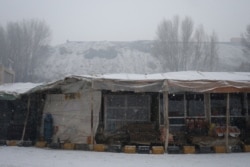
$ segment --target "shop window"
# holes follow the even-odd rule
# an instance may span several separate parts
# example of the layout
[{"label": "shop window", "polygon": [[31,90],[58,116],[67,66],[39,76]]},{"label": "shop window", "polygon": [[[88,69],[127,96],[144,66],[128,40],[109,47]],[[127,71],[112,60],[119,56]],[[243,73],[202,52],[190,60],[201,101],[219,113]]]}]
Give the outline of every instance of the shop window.
[{"label": "shop window", "polygon": [[149,122],[150,120],[150,96],[148,95],[106,95],[104,99],[105,99],[105,129],[108,131],[110,131],[118,129],[128,124],[138,122]]},{"label": "shop window", "polygon": [[175,134],[184,130],[185,128],[185,107],[184,94],[169,94],[168,98],[169,102],[168,100],[169,119],[170,129],[170,133]]},{"label": "shop window", "polygon": [[112,96],[108,96],[108,98],[106,98],[106,105],[109,107],[115,107],[119,106],[120,107],[124,107],[125,105],[125,101],[123,96],[114,96],[116,97]]},{"label": "shop window", "polygon": [[205,116],[204,99],[204,95],[202,94],[188,94],[186,95],[187,105],[187,116],[190,117],[203,117]]},{"label": "shop window", "polygon": [[184,117],[184,94],[170,94],[169,97],[169,117]]},{"label": "shop window", "polygon": [[210,94],[211,106],[211,123],[213,123],[219,126],[225,125],[226,123],[226,112],[227,98],[226,94],[217,94],[214,93]]},{"label": "shop window", "polygon": [[242,93],[233,93],[235,94],[230,94],[230,109],[229,107],[230,113],[230,125],[232,126],[236,126],[240,129],[242,130],[246,128],[246,121],[245,117],[246,113],[246,109],[244,107],[244,94]]},{"label": "shop window", "polygon": [[[229,120],[230,122],[228,123],[232,126],[236,126],[239,128],[244,128],[245,124],[245,115],[246,115],[244,107],[244,94],[242,93],[231,93],[233,94],[229,94],[229,113],[230,111]],[[227,102],[227,95],[225,94],[211,94],[211,122],[216,124],[217,125],[222,126],[226,124],[226,114],[227,106],[226,108]]]},{"label": "shop window", "polygon": [[214,116],[225,116],[226,114],[226,94],[211,94],[211,115]]},{"label": "shop window", "polygon": [[230,94],[230,116],[244,116],[245,114],[243,109],[243,105],[244,99],[243,94]]}]

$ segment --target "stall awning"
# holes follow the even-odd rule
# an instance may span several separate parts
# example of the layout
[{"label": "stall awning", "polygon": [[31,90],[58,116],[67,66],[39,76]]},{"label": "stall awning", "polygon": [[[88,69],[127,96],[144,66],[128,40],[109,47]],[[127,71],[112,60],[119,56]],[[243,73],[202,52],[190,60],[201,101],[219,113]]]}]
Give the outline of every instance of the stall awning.
[{"label": "stall awning", "polygon": [[161,92],[166,91],[170,93],[181,92],[195,92],[206,93],[204,92],[217,93],[250,92],[250,73],[244,72],[207,72],[187,71],[182,72],[173,72],[153,74],[111,74],[88,76],[90,75],[78,76],[69,76],[64,78],[64,79],[49,83],[19,83],[0,85],[0,99],[4,99],[9,100],[14,99],[24,94],[28,94],[37,92],[41,92],[54,89],[60,89],[64,93],[76,92],[88,89],[118,91],[148,92]]}]

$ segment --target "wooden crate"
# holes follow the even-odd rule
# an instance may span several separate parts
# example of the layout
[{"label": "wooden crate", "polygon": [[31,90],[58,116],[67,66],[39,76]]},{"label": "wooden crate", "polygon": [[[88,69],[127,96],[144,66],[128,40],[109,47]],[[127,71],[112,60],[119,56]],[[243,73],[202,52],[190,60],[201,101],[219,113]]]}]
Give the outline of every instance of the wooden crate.
[{"label": "wooden crate", "polygon": [[244,145],[243,148],[244,152],[250,152],[250,145]]},{"label": "wooden crate", "polygon": [[47,146],[45,145],[48,144],[44,141],[37,141],[35,145],[35,146],[39,148],[43,148]]},{"label": "wooden crate", "polygon": [[75,146],[75,144],[73,143],[64,143],[62,147],[63,149],[68,150],[74,150]]},{"label": "wooden crate", "polygon": [[124,146],[124,153],[136,153],[136,146],[132,145],[128,145]]},{"label": "wooden crate", "polygon": [[226,147],[224,146],[214,146],[213,148],[215,153],[226,153]]},{"label": "wooden crate", "polygon": [[196,146],[183,146],[183,153],[186,154],[194,154],[196,152],[195,147]]},{"label": "wooden crate", "polygon": [[167,150],[168,154],[179,154],[181,149],[180,150],[180,146],[168,146]]},{"label": "wooden crate", "polygon": [[0,146],[7,145],[6,140],[0,140]]},{"label": "wooden crate", "polygon": [[93,149],[95,151],[104,152],[105,150],[105,145],[103,144],[94,144]]},{"label": "wooden crate", "polygon": [[145,146],[141,145],[143,146],[138,146],[137,151],[137,153],[145,154],[149,154],[150,152],[150,146]]},{"label": "wooden crate", "polygon": [[152,149],[152,154],[164,154],[164,147],[162,146],[153,146]]},{"label": "wooden crate", "polygon": [[47,146],[49,146],[49,148],[54,149],[61,149],[63,145],[60,144],[62,143],[51,143]]},{"label": "wooden crate", "polygon": [[107,149],[108,152],[115,152],[119,153],[122,152],[122,146],[120,145],[109,145]]},{"label": "wooden crate", "polygon": [[207,146],[199,146],[199,153],[213,153],[213,151],[211,147]]},{"label": "wooden crate", "polygon": [[239,145],[236,145],[229,147],[230,148],[230,152],[237,153],[238,152],[242,152],[243,151],[241,146]]},{"label": "wooden crate", "polygon": [[9,140],[5,143],[7,143],[7,146],[17,146],[18,142],[15,140]]}]

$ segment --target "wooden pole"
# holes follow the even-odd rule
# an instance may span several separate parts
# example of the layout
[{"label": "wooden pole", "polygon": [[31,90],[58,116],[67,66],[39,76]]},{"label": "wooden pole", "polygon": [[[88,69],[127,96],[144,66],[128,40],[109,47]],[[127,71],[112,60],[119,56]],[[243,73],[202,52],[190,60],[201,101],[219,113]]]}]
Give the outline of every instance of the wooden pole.
[{"label": "wooden pole", "polygon": [[166,135],[165,142],[165,152],[166,152],[168,147],[169,131],[169,122],[168,107],[168,93],[169,92],[165,91],[163,93],[163,100],[164,110],[165,114],[164,112],[165,118],[164,122],[165,124]]},{"label": "wooden pole", "polygon": [[226,140],[226,151],[229,152],[229,144],[228,146],[229,140],[228,142],[229,138],[229,114],[230,104],[229,106],[230,98],[229,93],[227,93],[227,97],[226,112],[226,132],[225,136]]},{"label": "wooden pole", "polygon": [[22,142],[24,138],[26,130],[26,128],[28,120],[30,109],[30,96],[28,96],[27,110],[26,118],[24,124],[22,136],[21,141]]},{"label": "wooden pole", "polygon": [[94,106],[93,102],[94,98],[93,97],[93,90],[91,90],[91,144],[94,145],[94,135],[93,122],[93,111],[94,113],[93,108],[93,104]]},{"label": "wooden pole", "polygon": [[204,97],[205,107],[205,114],[206,118],[205,118],[207,123],[210,125],[211,123],[211,106],[210,93],[205,93],[204,95],[205,99]]}]

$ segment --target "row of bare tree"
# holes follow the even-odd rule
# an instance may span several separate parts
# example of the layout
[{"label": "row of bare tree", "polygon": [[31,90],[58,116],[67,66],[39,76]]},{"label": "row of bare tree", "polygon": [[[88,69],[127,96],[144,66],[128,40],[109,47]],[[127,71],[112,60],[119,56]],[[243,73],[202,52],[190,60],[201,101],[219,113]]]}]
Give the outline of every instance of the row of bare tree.
[{"label": "row of bare tree", "polygon": [[[216,67],[218,62],[218,41],[216,33],[214,31],[211,35],[207,35],[202,25],[195,28],[193,20],[188,16],[181,20],[179,16],[175,16],[172,20],[163,20],[159,25],[156,33],[157,37],[154,44],[153,53],[162,63],[163,71],[180,71],[191,70],[212,71],[216,71]],[[12,67],[16,74],[16,82],[33,81],[37,79],[33,73],[36,66],[41,65],[49,51],[49,44],[51,36],[50,29],[44,21],[36,20],[26,20],[19,22],[10,22],[4,27],[0,26],[0,64],[7,66]],[[245,33],[242,35],[244,50],[245,55],[249,57],[248,61],[242,64],[243,71],[250,71],[250,25],[249,25]]]},{"label": "row of bare tree", "polygon": [[250,72],[250,25],[248,25],[246,29],[246,31],[243,35],[242,33],[242,38],[243,52],[246,57],[248,61],[242,63],[240,69],[241,71],[245,71]]},{"label": "row of bare tree", "polygon": [[0,26],[0,64],[13,68],[16,74],[15,77],[16,82],[31,81],[33,78],[33,71],[35,66],[39,64],[39,62],[43,57],[47,53],[44,53],[48,51],[51,34],[49,28],[44,21],[36,20],[24,20],[20,22],[12,22],[8,23],[5,27]]},{"label": "row of bare tree", "polygon": [[168,20],[164,19],[159,25],[156,33],[158,38],[155,40],[154,51],[154,55],[161,60],[163,66],[165,71],[178,71],[193,70],[214,71],[218,60],[218,47],[217,45],[218,41],[216,33],[214,32],[210,36],[206,34],[202,25],[195,29],[194,27],[194,23],[190,17],[185,17],[182,21],[179,16],[175,16],[172,20]]}]

